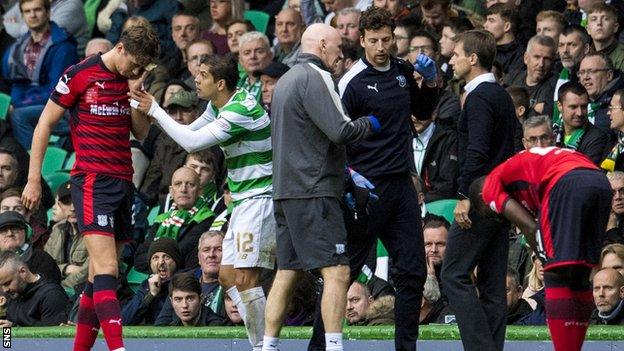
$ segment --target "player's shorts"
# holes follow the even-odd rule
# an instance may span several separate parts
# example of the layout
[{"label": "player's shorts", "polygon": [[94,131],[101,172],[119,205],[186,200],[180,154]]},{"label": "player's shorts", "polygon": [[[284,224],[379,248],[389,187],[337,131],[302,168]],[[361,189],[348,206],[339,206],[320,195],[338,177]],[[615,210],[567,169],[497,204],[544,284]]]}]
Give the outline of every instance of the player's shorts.
[{"label": "player's shorts", "polygon": [[274,200],[275,210],[275,216],[277,227],[277,269],[298,270],[310,270],[324,267],[349,264],[346,248],[347,236],[342,212],[338,199],[330,197],[322,197],[318,198]]},{"label": "player's shorts", "polygon": [[275,265],[276,238],[275,233],[275,219],[273,213],[273,202],[271,196],[258,196],[246,200],[235,206],[232,212],[228,228],[222,244],[222,265],[231,265],[235,268],[259,268],[274,269]]},{"label": "player's shorts", "polygon": [[78,231],[84,235],[104,235],[113,237],[119,242],[132,240],[132,208],[134,196],[134,187],[131,181],[94,173],[82,173],[71,176],[71,195],[77,218]]},{"label": "player's shorts", "polygon": [[587,169],[577,169],[569,172],[558,180],[542,203],[542,210],[540,214],[540,234],[538,238],[539,255],[545,262],[544,268],[547,270],[558,266],[577,265],[593,266],[597,264],[605,236],[606,227],[611,209],[612,192],[610,184],[602,171]]}]

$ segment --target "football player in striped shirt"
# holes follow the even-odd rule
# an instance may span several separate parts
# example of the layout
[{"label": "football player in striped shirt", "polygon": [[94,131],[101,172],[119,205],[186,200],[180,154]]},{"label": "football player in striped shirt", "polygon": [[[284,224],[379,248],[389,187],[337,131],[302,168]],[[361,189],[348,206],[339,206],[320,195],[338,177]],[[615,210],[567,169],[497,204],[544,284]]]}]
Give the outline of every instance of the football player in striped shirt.
[{"label": "football player in striped shirt", "polygon": [[188,126],[177,123],[157,104],[153,97],[143,91],[133,91],[130,96],[139,102],[138,108],[155,118],[164,131],[189,153],[218,144],[223,150],[228,171],[227,180],[234,204],[229,227],[223,242],[223,255],[219,278],[243,318],[253,350],[261,350],[264,331],[264,314],[266,299],[259,281],[262,268],[274,269],[276,247],[272,197],[272,155],[270,121],[266,112],[252,94],[243,89],[236,89],[238,74],[236,61],[229,56],[208,56],[200,62],[199,72],[195,79],[198,96],[210,102],[205,112],[194,122]]}]

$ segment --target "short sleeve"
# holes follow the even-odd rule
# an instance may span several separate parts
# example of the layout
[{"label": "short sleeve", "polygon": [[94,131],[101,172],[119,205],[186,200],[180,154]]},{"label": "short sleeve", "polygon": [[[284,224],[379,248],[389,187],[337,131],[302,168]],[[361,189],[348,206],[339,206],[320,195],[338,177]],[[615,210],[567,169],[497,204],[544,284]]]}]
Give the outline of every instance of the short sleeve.
[{"label": "short sleeve", "polygon": [[59,79],[50,97],[51,100],[57,104],[67,109],[73,107],[77,102],[88,84],[83,81],[81,85],[80,79],[82,77],[79,75],[80,71],[79,67],[76,64],[67,69]]},{"label": "short sleeve", "polygon": [[496,168],[486,177],[483,188],[482,197],[486,205],[487,205],[494,211],[499,214],[503,212],[505,203],[509,199],[510,195],[505,191],[503,181],[500,175],[504,169],[504,163],[502,165]]}]

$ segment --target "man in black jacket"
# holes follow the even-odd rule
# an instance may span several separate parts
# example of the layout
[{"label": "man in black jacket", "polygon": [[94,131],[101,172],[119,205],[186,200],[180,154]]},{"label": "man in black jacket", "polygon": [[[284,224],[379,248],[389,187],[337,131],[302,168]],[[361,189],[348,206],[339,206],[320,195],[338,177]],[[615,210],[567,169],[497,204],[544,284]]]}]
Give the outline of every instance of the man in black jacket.
[{"label": "man in black jacket", "polygon": [[417,172],[424,185],[425,203],[437,200],[455,198],[457,190],[458,163],[457,148],[457,132],[453,129],[440,127],[433,119],[429,120],[418,120],[412,116],[412,123],[417,134],[413,139],[413,146],[414,160]]},{"label": "man in black jacket", "polygon": [[[483,217],[471,210],[471,203],[467,196],[469,186],[475,178],[488,174],[493,168],[511,156],[520,146],[520,126],[515,114],[513,102],[504,89],[496,83],[494,75],[490,73],[496,51],[496,43],[493,36],[484,31],[472,30],[455,36],[456,45],[450,62],[457,76],[466,80],[466,97],[458,127],[459,170],[459,189],[457,195],[460,199],[454,211],[455,221],[449,234],[441,276],[449,302],[456,316],[465,350],[502,350],[505,337],[505,327],[507,310],[505,302],[505,281],[508,252],[508,225],[495,219]],[[472,284],[470,276],[477,264],[479,268],[476,286]]]},{"label": "man in black jacket", "polygon": [[620,273],[616,270],[611,268],[604,268],[597,272],[593,279],[593,296],[596,307],[596,309],[592,315],[590,322],[591,324],[624,325],[624,279]]},{"label": "man in black jacket", "polygon": [[0,326],[4,327],[19,326],[56,326],[67,321],[66,309],[67,305],[67,297],[62,287],[58,284],[46,279],[38,274],[32,273],[23,260],[13,252],[5,251],[0,254],[0,282],[3,292],[9,297],[6,320],[0,320]]},{"label": "man in black jacket", "polygon": [[[418,318],[426,270],[420,209],[410,173],[410,145],[413,135],[410,123],[410,114],[419,119],[430,119],[438,101],[437,74],[435,62],[422,53],[416,58],[414,66],[390,55],[390,47],[393,41],[394,21],[388,10],[372,7],[362,13],[359,24],[360,42],[365,52],[364,57],[357,61],[339,82],[339,91],[347,112],[351,116],[378,115],[382,127],[379,133],[347,146],[347,159],[350,167],[371,181],[380,199],[368,203],[367,232],[364,237],[356,238],[350,235],[347,246],[353,280],[357,275],[378,235],[393,261],[395,269],[392,278],[397,288],[395,312],[396,319],[395,348],[400,351],[415,349],[418,335]],[[422,86],[418,86],[413,78],[415,70],[423,77]]]},{"label": "man in black jacket", "polygon": [[508,4],[499,3],[492,6],[488,9],[486,20],[484,24],[484,29],[491,33],[496,41],[496,52],[495,61],[502,70],[504,76],[510,71],[517,70],[524,68],[523,57],[525,46],[519,43],[515,35],[519,22],[518,15],[515,9]]},{"label": "man in black jacket", "polygon": [[570,148],[584,154],[592,160],[595,164],[599,165],[604,158],[609,140],[608,135],[590,123],[588,119],[588,112],[589,96],[585,88],[579,82],[567,82],[560,87],[558,94],[558,100],[557,104],[562,117],[562,124],[560,128],[555,128],[556,134],[556,145],[560,147]]}]

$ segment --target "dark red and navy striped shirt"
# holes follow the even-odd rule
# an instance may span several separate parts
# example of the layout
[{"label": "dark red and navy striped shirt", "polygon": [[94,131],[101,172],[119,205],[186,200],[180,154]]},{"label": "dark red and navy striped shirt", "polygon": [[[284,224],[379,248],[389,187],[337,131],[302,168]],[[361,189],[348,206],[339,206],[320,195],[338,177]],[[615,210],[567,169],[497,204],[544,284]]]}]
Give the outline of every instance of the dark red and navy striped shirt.
[{"label": "dark red and navy striped shirt", "polygon": [[102,60],[100,55],[94,55],[69,68],[64,72],[50,98],[54,102],[70,111],[70,120],[71,136],[76,155],[76,161],[72,170],[72,174],[86,173],[95,173],[128,180],[132,180],[133,171],[129,138],[131,123],[129,99],[127,94],[129,90],[126,78],[107,69]]}]

